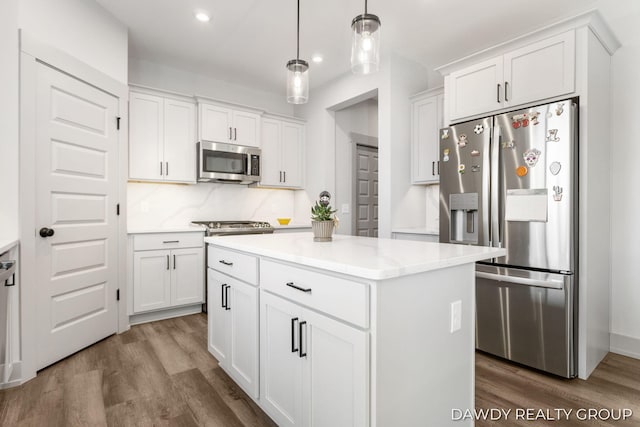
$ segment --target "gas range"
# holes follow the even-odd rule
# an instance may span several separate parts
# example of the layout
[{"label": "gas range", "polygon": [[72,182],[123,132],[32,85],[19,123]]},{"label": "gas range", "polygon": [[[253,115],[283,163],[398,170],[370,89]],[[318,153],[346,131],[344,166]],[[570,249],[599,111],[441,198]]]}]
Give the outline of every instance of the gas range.
[{"label": "gas range", "polygon": [[274,232],[274,228],[268,222],[250,221],[193,221],[192,224],[200,225],[206,227],[206,236],[222,236],[231,235],[254,234],[269,234]]}]

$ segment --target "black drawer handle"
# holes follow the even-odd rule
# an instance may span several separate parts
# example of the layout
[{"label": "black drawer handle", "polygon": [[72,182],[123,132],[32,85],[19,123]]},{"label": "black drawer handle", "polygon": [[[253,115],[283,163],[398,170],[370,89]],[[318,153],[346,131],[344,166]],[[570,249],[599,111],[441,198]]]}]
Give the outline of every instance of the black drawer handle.
[{"label": "black drawer handle", "polygon": [[227,285],[225,284],[221,284],[221,307],[226,309],[225,294],[225,289]]},{"label": "black drawer handle", "polygon": [[303,352],[303,341],[302,336],[303,338],[303,333],[302,328],[303,330],[303,325],[305,325],[308,323],[305,321],[303,321],[299,323],[299,357],[302,358],[307,356],[307,352]]},{"label": "black drawer handle", "polygon": [[229,292],[228,292],[231,286],[230,285],[226,285],[225,294],[226,298],[226,303],[225,310],[231,310],[231,308],[229,302]]},{"label": "black drawer handle", "polygon": [[292,282],[289,282],[285,284],[287,286],[295,289],[306,293],[311,293],[313,289],[309,288],[303,288],[296,285]]},{"label": "black drawer handle", "polygon": [[291,349],[292,353],[298,352],[298,348],[296,348],[295,343],[295,324],[298,320],[297,316],[296,318],[291,318]]},{"label": "black drawer handle", "polygon": [[224,260],[219,260],[219,264],[220,263],[227,266],[233,266],[233,262],[229,262]]},{"label": "black drawer handle", "polygon": [[179,243],[179,240],[173,240],[169,241],[163,241],[163,244],[175,243]]}]

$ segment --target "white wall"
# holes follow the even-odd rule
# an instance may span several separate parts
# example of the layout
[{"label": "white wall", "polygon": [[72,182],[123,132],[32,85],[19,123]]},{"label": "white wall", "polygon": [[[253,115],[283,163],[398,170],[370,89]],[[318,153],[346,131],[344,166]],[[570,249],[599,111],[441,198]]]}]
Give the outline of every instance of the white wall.
[{"label": "white wall", "polygon": [[126,27],[118,21],[93,0],[19,0],[19,27],[40,41],[55,47],[97,69],[121,82],[127,83],[128,41],[128,35]]},{"label": "white wall", "polygon": [[2,187],[2,200],[0,204],[0,239],[16,239],[18,235],[18,161],[19,139],[18,104],[19,100],[18,83],[18,45],[18,0],[3,0],[0,16],[0,66],[0,126],[0,183]]},{"label": "white wall", "polygon": [[640,211],[640,199],[638,195],[640,183],[640,169],[637,164],[640,157],[640,144],[636,141],[638,117],[640,117],[640,104],[637,99],[640,94],[640,33],[637,26],[640,21],[640,3],[633,0],[619,0],[615,2],[601,1],[599,6],[605,18],[620,40],[623,46],[612,57],[612,109],[611,168],[612,234],[611,251],[612,267],[611,348],[615,351],[640,358],[640,283],[637,265],[640,258],[640,247],[637,240],[640,235],[640,223],[637,216]]},{"label": "white wall", "polygon": [[379,237],[390,237],[392,227],[424,227],[425,207],[424,188],[410,185],[410,109],[409,96],[427,88],[427,72],[423,67],[384,50],[379,73],[366,76],[345,75],[310,92],[310,103],[296,108],[296,112],[307,121],[307,138],[306,191],[296,194],[296,212],[307,212],[312,202],[323,189],[335,194],[336,189],[335,112],[368,98],[377,93],[378,97],[379,187]]},{"label": "white wall", "polygon": [[[356,133],[370,137],[377,138],[378,134],[378,102],[373,98],[335,112],[335,138],[336,186],[331,205],[338,210],[337,214],[340,219],[340,225],[336,233],[348,235],[352,234],[352,223],[356,207],[352,205],[354,172],[353,169],[353,159],[354,141],[351,134]],[[349,205],[349,214],[342,211],[342,205]]]},{"label": "white wall", "polygon": [[169,228],[173,226],[183,226],[194,220],[252,220],[267,221],[277,225],[276,217],[294,217],[293,207],[294,191],[249,188],[243,185],[206,183],[195,185],[184,185],[137,183],[128,183],[128,230],[155,228]]},{"label": "white wall", "polygon": [[263,109],[269,112],[289,115],[293,115],[294,107],[286,102],[283,82],[282,92],[277,93],[257,90],[216,79],[215,76],[203,75],[144,60],[131,58],[129,64],[129,83],[176,92],[188,95],[195,95],[213,98],[239,104]]}]

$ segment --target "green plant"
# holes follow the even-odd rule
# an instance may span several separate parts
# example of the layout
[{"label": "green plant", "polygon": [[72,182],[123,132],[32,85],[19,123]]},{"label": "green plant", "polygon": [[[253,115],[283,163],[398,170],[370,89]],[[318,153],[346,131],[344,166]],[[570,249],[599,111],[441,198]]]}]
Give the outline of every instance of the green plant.
[{"label": "green plant", "polygon": [[316,201],[314,206],[311,209],[312,217],[310,218],[314,221],[330,221],[335,219],[331,217],[337,210],[332,210],[330,205],[324,206],[320,204]]}]

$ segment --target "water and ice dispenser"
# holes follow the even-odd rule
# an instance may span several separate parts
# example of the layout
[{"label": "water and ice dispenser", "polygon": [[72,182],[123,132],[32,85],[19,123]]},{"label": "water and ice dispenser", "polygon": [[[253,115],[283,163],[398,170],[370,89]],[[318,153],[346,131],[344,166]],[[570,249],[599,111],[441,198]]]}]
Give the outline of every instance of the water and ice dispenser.
[{"label": "water and ice dispenser", "polygon": [[463,193],[459,194],[449,194],[450,222],[450,243],[478,244],[478,221],[479,217],[478,212],[478,204],[479,202],[478,193]]}]

